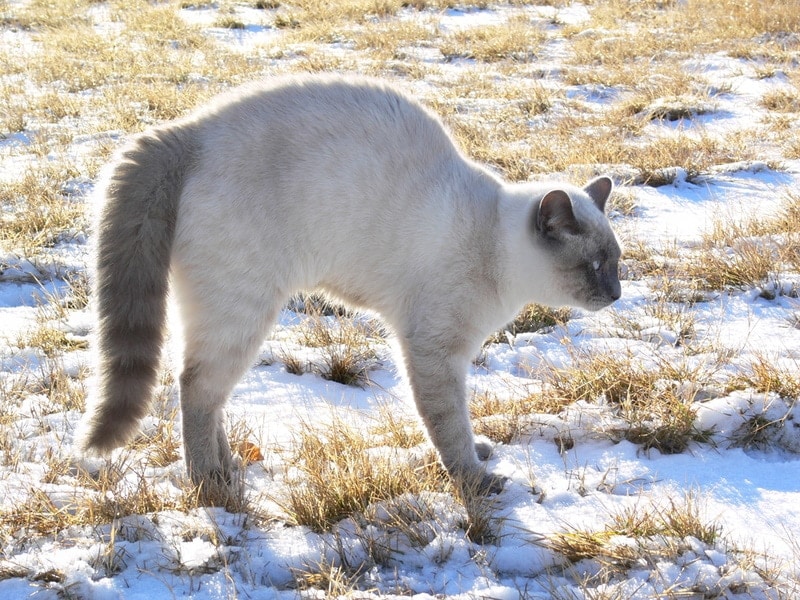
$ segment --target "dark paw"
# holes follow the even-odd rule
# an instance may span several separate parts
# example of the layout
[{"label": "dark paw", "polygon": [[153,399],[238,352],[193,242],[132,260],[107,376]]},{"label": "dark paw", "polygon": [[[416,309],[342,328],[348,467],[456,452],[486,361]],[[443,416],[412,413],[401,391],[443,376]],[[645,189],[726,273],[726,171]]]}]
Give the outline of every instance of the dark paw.
[{"label": "dark paw", "polygon": [[492,454],[494,449],[494,445],[489,441],[479,441],[475,443],[475,450],[480,461],[484,461],[488,460]]},{"label": "dark paw", "polygon": [[487,474],[481,480],[479,488],[479,493],[486,495],[495,495],[500,493],[503,489],[508,479],[507,477]]},{"label": "dark paw", "polygon": [[485,497],[498,494],[501,492],[508,478],[483,472],[471,475],[459,477],[459,484],[463,495],[467,497]]},{"label": "dark paw", "polygon": [[203,485],[210,486],[220,486],[224,487],[230,485],[232,481],[231,474],[233,470],[226,468],[216,468],[209,471],[192,468],[190,466],[188,470],[188,474],[193,483],[198,487]]},{"label": "dark paw", "polygon": [[216,469],[210,472],[202,474],[191,472],[191,478],[195,488],[196,497],[199,505],[204,506],[220,506],[230,509],[237,506],[243,496],[243,490],[236,471],[231,471],[227,469]]}]

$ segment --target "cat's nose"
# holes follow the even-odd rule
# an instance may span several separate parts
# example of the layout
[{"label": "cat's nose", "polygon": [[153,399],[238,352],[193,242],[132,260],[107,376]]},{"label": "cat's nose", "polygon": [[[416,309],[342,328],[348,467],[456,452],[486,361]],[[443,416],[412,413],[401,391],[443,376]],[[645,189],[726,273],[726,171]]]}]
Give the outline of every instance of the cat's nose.
[{"label": "cat's nose", "polygon": [[611,286],[610,295],[613,301],[615,301],[621,298],[621,285],[619,281]]}]

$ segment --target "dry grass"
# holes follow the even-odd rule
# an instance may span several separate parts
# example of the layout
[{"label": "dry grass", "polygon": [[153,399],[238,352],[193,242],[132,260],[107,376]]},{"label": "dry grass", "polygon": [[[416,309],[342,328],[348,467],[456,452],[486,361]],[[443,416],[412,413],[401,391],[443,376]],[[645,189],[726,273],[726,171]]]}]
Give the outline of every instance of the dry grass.
[{"label": "dry grass", "polygon": [[[789,31],[797,31],[800,26],[800,19],[795,11],[786,10],[786,4],[778,0],[768,0],[756,3],[743,3],[727,0],[710,4],[702,0],[692,0],[682,3],[654,1],[637,2],[629,0],[614,0],[596,4],[591,12],[593,26],[619,32],[627,28],[627,48],[622,47],[621,38],[608,45],[616,51],[610,54],[616,59],[631,59],[647,57],[658,57],[658,53],[670,52],[696,53],[699,49],[710,53],[716,50],[731,51],[732,46],[739,55],[754,42],[753,38],[761,35],[779,34]],[[769,42],[764,50],[774,50]],[[703,28],[695,27],[702,21]]]},{"label": "dry grass", "polygon": [[476,434],[484,436],[497,443],[508,444],[514,441],[531,427],[531,417],[537,414],[558,414],[570,403],[562,397],[541,392],[522,394],[514,394],[507,398],[501,398],[490,392],[485,392],[474,395],[470,400],[469,408],[474,430]]},{"label": "dry grass", "polygon": [[791,190],[779,191],[778,206],[773,213],[751,215],[742,219],[725,212],[718,213],[703,235],[701,246],[686,248],[671,246],[657,250],[640,239],[626,245],[624,261],[627,267],[629,279],[650,279],[657,300],[690,303],[707,299],[704,292],[743,289],[758,289],[764,298],[771,299],[782,295],[797,296],[796,286],[782,283],[785,274],[797,271],[800,264],[800,207],[800,198]]},{"label": "dry grass", "polygon": [[404,53],[409,47],[427,47],[435,38],[435,25],[428,25],[414,21],[406,21],[398,23],[393,21],[382,21],[372,25],[351,30],[346,33],[347,37],[352,38],[356,50],[367,52],[371,55],[382,60],[401,59],[405,58]]},{"label": "dry grass", "polygon": [[624,439],[640,445],[646,450],[656,449],[666,454],[683,452],[692,442],[707,441],[710,432],[698,430],[695,424],[695,410],[692,406],[699,388],[706,383],[713,374],[706,364],[691,368],[665,361],[656,361],[652,365],[630,355],[573,353],[571,365],[559,368],[545,365],[533,372],[544,382],[544,396],[552,398],[553,402],[566,406],[575,402],[606,403],[625,424],[621,427],[605,428],[597,432],[615,439]]},{"label": "dry grass", "polygon": [[384,446],[409,449],[419,446],[427,440],[418,420],[398,417],[396,413],[396,407],[387,404],[379,406],[374,425],[369,428],[369,433],[379,439]]},{"label": "dry grass", "polygon": [[[411,83],[444,118],[467,153],[516,181],[560,171],[577,180],[609,168],[620,168],[628,184],[661,185],[684,175],[699,182],[718,164],[762,158],[752,139],[790,159],[800,157],[797,45],[791,38],[800,28],[800,11],[787,10],[784,2],[614,0],[588,3],[591,22],[575,27],[537,17],[526,3],[504,23],[453,31],[439,27],[440,11],[451,4],[437,1],[364,0],[251,2],[282,35],[278,44],[242,52],[229,49],[180,17],[178,9],[210,3],[75,0],[11,3],[0,0],[0,29],[31,32],[31,48],[0,47],[0,142],[10,165],[23,157],[22,168],[5,173],[0,184],[0,248],[3,273],[12,254],[36,261],[61,244],[84,238],[87,228],[83,191],[124,135],[181,116],[220,90],[267,74],[301,71],[367,72]],[[696,391],[714,380],[715,365],[684,367],[681,357],[716,351],[691,306],[715,293],[757,288],[765,298],[798,295],[793,277],[800,269],[800,196],[784,191],[778,213],[739,221],[721,216],[698,247],[654,247],[646,240],[630,240],[625,253],[629,279],[646,279],[653,297],[643,309],[611,318],[619,335],[665,349],[648,365],[623,355],[575,353],[570,364],[531,373],[544,384],[540,393],[475,395],[470,407],[476,431],[499,443],[513,443],[537,414],[561,415],[577,402],[607,405],[617,424],[596,433],[664,452],[680,452],[708,437],[695,426]],[[86,348],[85,336],[73,335],[65,322],[88,303],[87,283],[76,276],[66,297],[49,297],[34,327],[13,341],[16,348],[38,358],[36,366],[0,379],[0,462],[19,475],[35,461],[46,463],[18,506],[0,513],[0,542],[87,526],[98,527],[128,515],[191,511],[220,490],[162,489],[151,474],[181,460],[174,406],[163,393],[155,408],[160,420],[95,473],[80,472],[68,459],[57,417],[84,410],[87,372],[62,360]],[[417,422],[396,416],[388,406],[372,424],[361,430],[337,420],[329,428],[302,427],[289,463],[282,506],[290,522],[333,533],[344,518],[364,526],[365,563],[347,564],[344,551],[296,573],[297,587],[342,596],[370,588],[365,569],[391,563],[391,543],[365,530],[384,527],[416,549],[426,546],[445,525],[421,499],[427,494],[457,495],[432,453],[424,450],[425,437]],[[712,547],[721,537],[718,527],[703,517],[693,493],[666,506],[640,506],[614,515],[596,531],[573,530],[552,537],[550,547],[571,561],[589,559],[624,576],[629,565],[674,558],[689,535]],[[282,357],[288,371],[309,372],[350,385],[367,385],[384,337],[373,325],[340,309],[319,311],[293,333],[304,349]],[[789,83],[759,99],[765,117],[720,138],[693,126],[736,89],[711,86],[702,73],[686,69],[686,59],[717,52],[741,58],[743,71],[765,80],[780,77]],[[722,386],[772,394],[791,404],[800,394],[796,369],[759,354]],[[473,541],[493,542],[495,507],[483,498],[465,496],[462,528]],[[550,330],[572,319],[571,313],[530,306],[508,327],[509,334]],[[737,445],[766,449],[784,422],[756,414],[735,434]],[[263,462],[259,442],[245,421],[231,427],[231,446],[245,467]],[[28,571],[0,563],[0,578],[27,577],[45,587],[68,579],[60,570]],[[108,577],[124,568],[126,557],[110,537],[95,562]],[[234,493],[210,498],[211,502],[249,515],[254,510],[239,485]],[[230,30],[250,25],[236,3],[225,3],[216,25]],[[611,207],[621,219],[638,216],[636,194],[616,194]],[[586,585],[586,598],[617,598],[616,592]],[[675,335],[668,344],[647,332],[653,323]],[[98,8],[110,11],[115,27],[98,29]],[[560,68],[550,70],[553,48],[571,57]],[[63,158],[86,143],[91,146],[79,160]],[[798,328],[796,310],[786,318],[788,326]],[[52,486],[73,487],[67,499]],[[50,276],[62,280],[65,271],[56,265]],[[490,342],[509,340],[504,332]]]},{"label": "dry grass", "polygon": [[782,113],[795,113],[800,112],[800,93],[796,90],[776,90],[763,95],[761,101],[762,105],[769,110]]},{"label": "dry grass", "polygon": [[500,25],[492,25],[457,31],[444,38],[439,45],[439,49],[447,61],[461,58],[474,59],[481,62],[488,63],[504,60],[528,62],[537,56],[541,46],[547,38],[546,32],[532,23],[522,14],[520,17],[509,19],[507,23]]},{"label": "dry grass", "polygon": [[791,367],[782,364],[777,358],[766,353],[757,353],[746,367],[729,381],[729,387],[733,389],[750,389],[767,394],[773,393],[791,402],[797,401],[800,397],[800,378],[796,364]]},{"label": "dry grass", "polygon": [[45,491],[34,488],[30,489],[24,501],[15,508],[0,512],[0,524],[9,531],[15,532],[15,537],[41,535],[49,535],[73,527],[104,524],[126,515],[145,514],[170,510],[188,510],[199,505],[189,491],[182,497],[166,497],[145,473],[123,457],[96,474],[80,473],[81,487],[68,501],[55,500]]},{"label": "dry grass", "polygon": [[329,561],[324,556],[322,560],[305,565],[302,569],[294,569],[295,587],[302,592],[313,590],[321,591],[326,597],[349,597],[360,592],[370,591],[364,589],[359,584],[366,569],[362,570],[362,565],[358,565],[354,568],[340,562]]},{"label": "dry grass", "polygon": [[756,242],[748,241],[739,243],[731,249],[711,249],[704,256],[702,260],[691,264],[688,270],[690,275],[697,281],[702,281],[706,289],[721,290],[733,288],[744,289],[756,287],[765,283],[770,277],[775,275],[776,257]]},{"label": "dry grass", "polygon": [[486,437],[495,442],[509,444],[526,430],[524,417],[535,411],[532,404],[517,400],[504,401],[489,393],[474,395],[470,402],[470,413],[475,433]]},{"label": "dry grass", "polygon": [[590,177],[597,173],[597,165],[625,165],[638,172],[635,182],[656,186],[672,183],[682,171],[687,179],[693,180],[714,165],[746,160],[754,158],[751,147],[734,135],[722,140],[703,133],[698,134],[681,131],[666,137],[650,137],[635,135],[641,128],[642,119],[636,116],[621,120],[612,116],[574,113],[546,123],[532,132],[528,131],[527,120],[521,115],[516,119],[494,118],[491,113],[474,122],[468,114],[452,117],[450,123],[458,140],[465,151],[477,160],[496,166],[508,179],[525,181],[538,172],[570,172],[577,179]]},{"label": "dry grass", "polygon": [[[101,89],[113,108],[99,127],[121,126],[128,131],[180,115],[223,85],[260,75],[258,66],[235,55],[216,52],[210,40],[176,16],[174,7],[136,2],[116,9],[126,28],[117,36],[101,36],[89,28],[88,2],[72,2],[71,9],[49,15],[43,10],[41,22],[54,32],[41,38],[49,49],[29,65],[29,73],[40,82],[64,81],[72,90]],[[524,90],[515,90],[517,114],[480,115],[484,125],[477,129],[462,113],[452,124],[469,154],[496,166],[512,179],[523,180],[538,172],[566,170],[574,165],[627,163],[642,171],[642,179],[655,184],[670,180],[671,174],[662,170],[678,166],[693,175],[716,163],[748,157],[743,145],[682,136],[641,147],[641,140],[626,133],[640,128],[642,119],[617,123],[620,112],[615,107],[606,115],[570,114],[551,121],[530,141],[530,117],[550,109],[552,98],[531,96]],[[402,57],[404,47],[423,45],[440,48],[444,56],[467,56],[481,63],[532,61],[551,34],[522,14],[502,25],[467,29],[443,36],[437,32],[433,18],[430,25],[391,19],[401,9],[400,1],[347,0],[320,5],[315,2],[292,3],[287,14],[278,10],[279,17],[295,23],[293,33],[303,39],[288,38],[288,46],[307,40],[352,40],[356,50],[377,63]],[[643,34],[615,45],[611,35],[600,53],[592,36],[574,36],[570,41],[575,51],[575,64],[595,66],[596,53],[620,74],[636,77],[626,61],[629,55],[653,57],[653,47],[677,47],[681,24],[697,14],[697,7],[663,9],[617,2],[591,7],[594,21],[605,26],[623,22],[647,23],[655,15],[664,15],[670,35]],[[687,89],[687,79],[675,65],[659,66],[634,86],[639,99],[625,99],[624,105],[646,107],[657,99]],[[315,53],[311,48],[302,50],[296,67],[302,70],[330,70],[355,67],[356,63]],[[16,109],[7,116],[9,131],[23,128],[28,114]],[[502,89],[482,89],[485,99],[509,97]],[[78,106],[70,99],[70,113],[84,115],[97,106]],[[127,64],[126,79],[117,81],[113,65]],[[153,52],[129,52],[131,38]],[[610,127],[602,144],[595,143],[597,127]],[[761,12],[746,15],[751,23],[767,22]],[[412,4],[418,10],[439,6],[429,2]],[[703,81],[690,81],[691,87],[704,90]],[[73,35],[76,23],[82,27],[82,35]],[[377,18],[368,28],[359,24]],[[673,24],[676,13],[687,14]],[[687,106],[688,114],[702,112]],[[94,58],[88,64],[84,58],[88,53]]]},{"label": "dry grass", "polygon": [[515,336],[522,333],[530,333],[549,329],[567,322],[571,315],[571,309],[562,307],[557,309],[535,304],[529,304],[502,330],[495,333],[487,339],[487,343],[507,342],[510,336]]},{"label": "dry grass", "polygon": [[154,433],[141,436],[104,463],[98,471],[89,472],[62,458],[60,451],[46,453],[47,466],[42,479],[42,486],[29,488],[25,500],[11,508],[0,511],[0,526],[20,540],[32,536],[53,535],[73,527],[96,526],[111,522],[129,515],[142,515],[174,511],[186,513],[201,506],[222,506],[232,512],[248,512],[248,502],[240,487],[215,490],[214,494],[188,484],[180,488],[154,480],[150,472],[153,467],[161,467],[179,460],[178,444],[173,434],[172,420],[162,420]]},{"label": "dry grass", "polygon": [[376,365],[377,360],[373,344],[381,341],[379,327],[368,321],[344,317],[336,319],[318,314],[309,318],[299,329],[300,343],[304,346],[321,350],[317,360],[308,364],[306,368],[290,357],[286,359],[287,367],[290,371],[298,370],[302,372],[310,371],[318,374],[325,379],[346,385],[363,385],[367,383],[369,371]]},{"label": "dry grass", "polygon": [[71,165],[65,162],[56,162],[52,164],[46,163],[30,166],[21,177],[14,181],[0,184],[0,203],[7,208],[1,218],[0,243],[6,250],[15,249],[26,251],[42,246],[52,246],[58,242],[68,240],[85,228],[85,207],[83,203],[70,197],[65,188],[69,181],[79,176],[79,172]]},{"label": "dry grass", "polygon": [[39,30],[56,29],[66,26],[86,22],[84,12],[91,3],[86,0],[67,0],[63,2],[52,2],[48,0],[33,0],[14,12],[9,21],[11,25],[28,30]]},{"label": "dry grass", "polygon": [[432,453],[419,464],[415,465],[392,452],[382,453],[374,440],[340,419],[336,419],[324,429],[307,425],[297,433],[298,439],[290,462],[301,476],[289,483],[285,499],[278,499],[292,523],[306,526],[315,531],[326,531],[344,518],[363,513],[373,503],[409,493],[413,494],[428,490],[435,491],[447,486],[447,477]]},{"label": "dry grass", "polygon": [[[302,590],[320,590],[327,594],[354,595],[372,592],[381,595],[381,590],[375,587],[374,571],[376,567],[393,568],[403,555],[413,552],[432,554],[431,560],[437,563],[444,563],[450,559],[453,549],[451,544],[441,544],[433,551],[437,538],[455,527],[462,530],[464,535],[481,543],[497,542],[492,532],[495,521],[492,503],[474,494],[465,508],[458,506],[446,494],[428,492],[420,494],[404,494],[371,504],[364,512],[351,515],[341,527],[332,529],[328,551],[320,560],[309,561],[301,568],[293,570],[296,586]],[[344,531],[353,531],[361,552],[348,551]],[[413,592],[398,579],[392,593],[405,595]]]},{"label": "dry grass", "polygon": [[724,215],[715,220],[711,228],[704,236],[704,247],[687,266],[687,273],[690,278],[700,281],[709,289],[744,288],[762,287],[771,282],[779,281],[781,273],[788,269],[796,271],[799,264],[800,238],[797,234],[800,229],[800,198],[788,191],[783,197],[776,214],[752,216],[743,221],[736,221],[732,217]]},{"label": "dry grass", "polygon": [[624,572],[640,561],[648,562],[676,558],[686,550],[685,538],[694,538],[711,547],[720,539],[721,528],[705,516],[698,492],[689,490],[682,498],[671,500],[666,506],[650,505],[635,505],[610,516],[608,523],[603,527],[591,530],[578,529],[557,533],[549,537],[547,545],[573,563],[587,559],[597,561],[605,572]]}]

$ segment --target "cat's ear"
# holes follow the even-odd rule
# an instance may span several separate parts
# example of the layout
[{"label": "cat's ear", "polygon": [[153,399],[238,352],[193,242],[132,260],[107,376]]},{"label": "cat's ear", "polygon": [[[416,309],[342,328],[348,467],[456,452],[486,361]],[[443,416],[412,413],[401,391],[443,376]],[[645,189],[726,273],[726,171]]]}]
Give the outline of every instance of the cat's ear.
[{"label": "cat's ear", "polygon": [[551,190],[541,200],[536,213],[535,225],[537,230],[547,235],[552,235],[564,232],[575,234],[579,233],[579,226],[574,214],[570,197],[564,190]]},{"label": "cat's ear", "polygon": [[584,188],[584,190],[601,212],[605,212],[606,203],[610,195],[613,188],[613,182],[608,176],[601,176],[589,182]]}]

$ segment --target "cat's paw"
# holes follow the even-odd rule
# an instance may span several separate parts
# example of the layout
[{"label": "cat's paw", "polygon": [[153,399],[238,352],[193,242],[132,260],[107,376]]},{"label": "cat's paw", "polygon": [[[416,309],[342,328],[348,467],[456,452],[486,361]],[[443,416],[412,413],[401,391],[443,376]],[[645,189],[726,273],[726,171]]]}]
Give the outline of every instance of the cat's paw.
[{"label": "cat's paw", "polygon": [[243,506],[245,489],[243,483],[243,475],[239,470],[217,469],[194,481],[196,498],[200,506],[221,506],[232,512],[239,512],[240,507]]},{"label": "cat's paw", "polygon": [[485,474],[482,479],[479,486],[479,493],[486,495],[486,496],[499,494],[503,489],[508,479],[507,477],[499,476],[500,475]]},{"label": "cat's paw", "polygon": [[458,478],[462,494],[468,497],[485,497],[500,494],[509,478],[492,474],[482,471]]},{"label": "cat's paw", "polygon": [[494,448],[494,444],[487,438],[483,439],[478,439],[474,445],[476,453],[480,461],[487,461],[493,453]]}]

